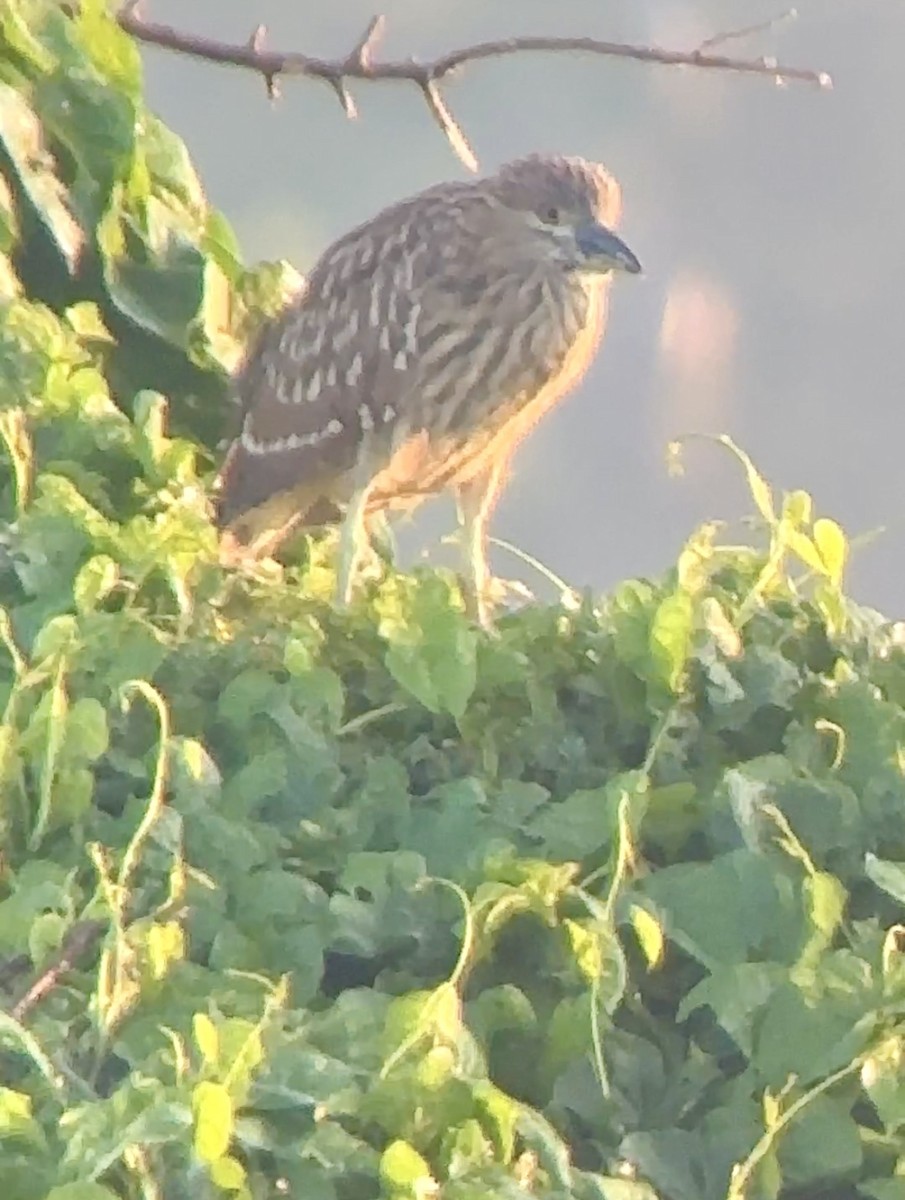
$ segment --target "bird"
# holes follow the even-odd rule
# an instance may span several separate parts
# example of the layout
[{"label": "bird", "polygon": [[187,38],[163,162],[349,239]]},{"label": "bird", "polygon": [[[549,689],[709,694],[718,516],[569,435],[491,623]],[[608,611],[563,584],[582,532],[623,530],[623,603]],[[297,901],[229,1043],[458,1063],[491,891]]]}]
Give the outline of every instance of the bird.
[{"label": "bird", "polygon": [[493,623],[487,550],[488,522],[505,483],[515,448],[560,399],[575,388],[594,358],[604,330],[612,272],[640,273],[640,262],[614,231],[621,213],[621,188],[605,166],[580,157],[537,153],[507,163],[483,178],[441,183],[391,205],[335,242],[321,255],[296,296],[262,327],[236,379],[241,424],[223,462],[215,498],[215,520],[230,561],[271,557],[291,532],[342,521],[337,568],[337,600],[349,604],[376,518],[451,489],[455,497],[463,536],[465,595],[469,612],[485,627]]}]

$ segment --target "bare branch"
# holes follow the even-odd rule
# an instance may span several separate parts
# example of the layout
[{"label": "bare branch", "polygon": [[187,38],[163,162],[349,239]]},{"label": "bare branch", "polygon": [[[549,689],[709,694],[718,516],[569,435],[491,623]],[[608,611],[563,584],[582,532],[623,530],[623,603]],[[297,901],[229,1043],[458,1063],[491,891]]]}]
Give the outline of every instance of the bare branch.
[{"label": "bare branch", "polygon": [[702,43],[697,49],[687,52],[580,37],[523,36],[475,43],[421,63],[414,59],[375,61],[374,53],[385,26],[383,17],[375,17],[351,52],[339,59],[325,59],[298,52],[269,51],[264,48],[264,27],[258,27],[246,44],[234,44],[188,33],[146,19],[141,12],[141,0],[126,0],[116,16],[120,27],[138,41],[209,61],[254,70],[264,78],[270,96],[275,95],[275,82],[279,76],[301,76],[325,82],[336,93],[346,115],[353,118],[357,110],[346,86],[351,79],[372,82],[409,82],[419,89],[432,115],[464,164],[474,170],[477,163],[464,135],[439,90],[439,84],[469,63],[528,52],[574,52],[665,65],[766,76],[782,84],[797,81],[828,88],[833,85],[828,72],[784,65],[771,58],[740,58],[712,53],[714,47],[773,28],[791,13],[761,24],[718,34]]},{"label": "bare branch", "polygon": [[57,987],[63,975],[73,969],[94,947],[107,928],[106,923],[98,920],[84,920],[73,925],[60,948],[43,968],[11,1010],[13,1017],[20,1023],[42,999]]}]

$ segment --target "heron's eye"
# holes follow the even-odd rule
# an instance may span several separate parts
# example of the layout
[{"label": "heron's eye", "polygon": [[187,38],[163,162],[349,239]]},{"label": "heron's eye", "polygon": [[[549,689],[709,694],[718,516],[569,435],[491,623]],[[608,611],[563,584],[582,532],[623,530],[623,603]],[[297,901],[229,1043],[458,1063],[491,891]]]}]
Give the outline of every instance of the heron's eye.
[{"label": "heron's eye", "polygon": [[555,206],[547,209],[544,213],[544,219],[546,223],[553,225],[559,224],[560,218],[560,210]]}]

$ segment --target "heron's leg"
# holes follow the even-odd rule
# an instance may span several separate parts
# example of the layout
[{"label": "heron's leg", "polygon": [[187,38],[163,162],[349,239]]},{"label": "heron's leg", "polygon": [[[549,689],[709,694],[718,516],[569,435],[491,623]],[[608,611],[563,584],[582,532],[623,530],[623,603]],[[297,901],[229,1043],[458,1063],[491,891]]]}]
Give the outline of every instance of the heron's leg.
[{"label": "heron's leg", "polygon": [[466,583],[465,596],[467,612],[485,628],[492,627],[492,598],[490,594],[491,577],[487,560],[487,531],[489,520],[505,482],[507,460],[502,460],[493,464],[490,468],[456,488],[456,499],[462,536]]},{"label": "heron's leg", "polygon": [[366,523],[369,547],[376,562],[386,567],[392,568],[395,564],[397,556],[397,543],[385,509],[367,514]]},{"label": "heron's leg", "polygon": [[337,604],[345,608],[350,602],[358,571],[369,546],[367,516],[367,509],[370,485],[355,490],[347,506],[340,534],[337,563]]}]

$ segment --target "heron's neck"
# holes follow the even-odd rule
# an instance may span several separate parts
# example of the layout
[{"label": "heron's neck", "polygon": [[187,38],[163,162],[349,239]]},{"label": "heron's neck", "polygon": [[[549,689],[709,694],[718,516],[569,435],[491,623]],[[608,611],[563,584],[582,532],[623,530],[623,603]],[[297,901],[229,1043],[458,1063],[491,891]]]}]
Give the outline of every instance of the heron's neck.
[{"label": "heron's neck", "polygon": [[572,271],[560,275],[557,298],[562,316],[563,327],[567,334],[567,338],[575,337],[590,324],[594,322],[602,306],[601,302],[607,289],[609,277],[598,273]]}]

